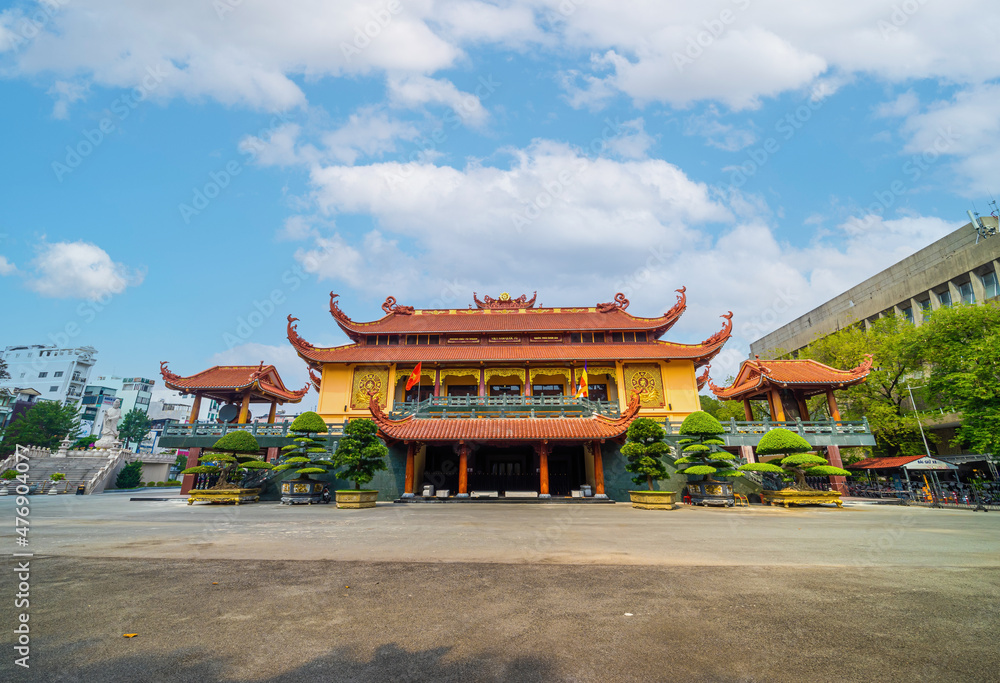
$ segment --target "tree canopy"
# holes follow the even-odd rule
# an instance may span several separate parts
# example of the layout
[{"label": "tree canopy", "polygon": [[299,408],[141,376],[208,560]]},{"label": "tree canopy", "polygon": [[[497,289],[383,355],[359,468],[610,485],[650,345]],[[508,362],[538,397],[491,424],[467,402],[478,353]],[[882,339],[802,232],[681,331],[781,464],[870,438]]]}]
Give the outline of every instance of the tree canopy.
[{"label": "tree canopy", "polygon": [[236,430],[227,433],[215,442],[208,453],[199,458],[199,462],[208,463],[184,469],[179,474],[219,474],[218,479],[211,489],[228,489],[239,488],[239,486],[229,482],[229,475],[235,471],[244,471],[258,469],[272,469],[274,465],[258,459],[260,447],[253,435],[243,430]]},{"label": "tree canopy", "polygon": [[273,468],[276,472],[296,468],[296,473],[308,479],[308,474],[324,474],[335,464],[330,460],[316,457],[327,452],[327,437],[317,437],[316,433],[327,432],[327,425],[317,413],[311,411],[307,411],[296,418],[289,427],[294,443],[282,448],[282,463]]},{"label": "tree canopy", "polygon": [[140,443],[149,431],[153,422],[149,419],[147,414],[137,408],[134,408],[123,416],[118,426],[119,434],[119,439],[124,443],[126,448],[129,448],[131,442]]},{"label": "tree canopy", "polygon": [[679,433],[686,437],[676,442],[681,446],[682,456],[674,461],[675,465],[686,465],[679,473],[694,477],[711,476],[732,477],[744,476],[732,466],[736,457],[720,448],[726,444],[721,437],[726,431],[716,418],[704,411],[697,411],[690,414],[682,423]]},{"label": "tree canopy", "polygon": [[372,480],[377,472],[388,469],[385,459],[388,454],[388,448],[377,437],[377,425],[373,420],[366,418],[349,420],[344,426],[342,436],[332,460],[336,466],[343,469],[339,476],[355,483],[355,489],[358,490],[362,484],[366,484]]},{"label": "tree canopy", "polygon": [[631,480],[637,485],[647,484],[649,489],[653,491],[653,481],[666,478],[669,473],[662,459],[669,452],[669,447],[663,440],[666,433],[660,424],[649,418],[637,418],[628,426],[626,443],[620,451],[627,459],[625,470],[635,475]]},{"label": "tree canopy", "polygon": [[74,406],[51,401],[41,401],[17,417],[3,432],[3,440],[0,444],[0,454],[9,454],[15,450],[15,445],[36,446],[52,449],[57,448],[62,439],[68,436],[74,439],[79,430],[79,422],[77,410]]},{"label": "tree canopy", "polygon": [[849,476],[850,472],[829,465],[827,459],[810,452],[814,449],[802,436],[783,428],[778,428],[770,431],[762,437],[756,449],[757,454],[761,456],[780,454],[787,456],[779,461],[749,463],[739,466],[739,471],[749,471],[780,474],[794,478],[797,487],[802,490],[810,490],[811,488],[806,481],[805,476]]}]

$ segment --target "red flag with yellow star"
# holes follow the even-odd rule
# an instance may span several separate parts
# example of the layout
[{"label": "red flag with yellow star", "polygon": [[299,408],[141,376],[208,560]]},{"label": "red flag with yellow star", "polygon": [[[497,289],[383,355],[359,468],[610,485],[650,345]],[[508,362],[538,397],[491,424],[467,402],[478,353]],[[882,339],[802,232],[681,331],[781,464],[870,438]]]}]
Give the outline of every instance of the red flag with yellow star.
[{"label": "red flag with yellow star", "polygon": [[421,373],[422,361],[416,365],[416,366],[408,378],[405,386],[405,390],[408,391],[414,386],[418,384],[420,380]]}]

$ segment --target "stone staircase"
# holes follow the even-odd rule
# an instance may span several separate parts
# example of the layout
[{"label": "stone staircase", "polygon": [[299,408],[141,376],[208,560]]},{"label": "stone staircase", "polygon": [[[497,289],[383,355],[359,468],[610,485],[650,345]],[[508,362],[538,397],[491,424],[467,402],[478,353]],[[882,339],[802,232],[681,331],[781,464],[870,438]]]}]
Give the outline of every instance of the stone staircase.
[{"label": "stone staircase", "polygon": [[[0,464],[0,471],[17,468],[18,463],[28,465],[26,474],[29,486],[38,486],[34,493],[48,493],[53,487],[59,493],[75,493],[80,484],[87,485],[86,494],[102,492],[107,485],[113,485],[116,474],[126,463],[126,456],[134,455],[128,452],[112,451],[69,451],[67,455],[56,455],[47,450],[17,446],[17,452]],[[22,482],[14,480],[9,482],[0,481],[0,489],[6,484],[10,485],[7,494],[14,494],[14,488]],[[66,479],[56,482],[51,481],[50,475],[57,472],[64,474]]]}]

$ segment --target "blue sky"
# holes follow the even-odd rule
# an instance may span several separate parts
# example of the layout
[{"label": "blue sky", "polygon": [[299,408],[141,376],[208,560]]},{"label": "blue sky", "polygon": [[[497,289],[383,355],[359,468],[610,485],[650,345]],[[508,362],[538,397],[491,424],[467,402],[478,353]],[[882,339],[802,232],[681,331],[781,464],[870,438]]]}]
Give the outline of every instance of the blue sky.
[{"label": "blue sky", "polygon": [[305,370],[284,339],[286,314],[300,317],[299,331],[317,345],[344,342],[325,309],[332,289],[355,320],[376,319],[386,295],[419,307],[465,307],[478,294],[537,292],[544,305],[591,305],[624,290],[636,315],[657,315],[672,304],[676,287],[688,286],[689,311],[670,335],[677,341],[697,342],[719,329],[719,315],[733,309],[736,335],[712,374],[719,381],[734,370],[750,341],[962,225],[967,208],[986,209],[1000,159],[1000,55],[985,48],[1000,34],[996,12],[986,2],[831,3],[758,1],[613,3],[606,0],[239,2],[116,3],[106,0],[11,3],[0,11],[0,84],[4,130],[0,168],[0,297],[6,314],[0,344],[66,342],[99,348],[97,373],[157,376],[160,359],[184,375],[218,362],[275,362],[293,386],[305,383]]}]

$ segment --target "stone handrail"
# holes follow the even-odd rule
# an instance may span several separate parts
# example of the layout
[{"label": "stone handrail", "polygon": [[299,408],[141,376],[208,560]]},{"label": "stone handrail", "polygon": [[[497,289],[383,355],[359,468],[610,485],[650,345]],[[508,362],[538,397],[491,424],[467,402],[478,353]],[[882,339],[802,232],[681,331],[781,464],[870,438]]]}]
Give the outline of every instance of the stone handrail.
[{"label": "stone handrail", "polygon": [[[220,437],[234,431],[246,431],[257,437],[289,437],[289,429],[291,421],[278,423],[262,423],[234,424],[211,422],[203,422],[172,424],[165,426],[161,437]],[[328,430],[325,435],[339,437],[343,435],[343,426],[341,422],[328,425]]]},{"label": "stone handrail", "polygon": [[107,462],[86,482],[85,492],[88,494],[93,493],[95,489],[99,487],[103,490],[106,486],[106,481],[115,470],[120,463],[125,460],[127,455],[135,455],[131,451],[123,450],[117,450],[109,457]]},{"label": "stone handrail", "polygon": [[[788,421],[771,421],[766,419],[759,421],[737,421],[733,419],[721,423],[727,434],[762,434],[777,428],[784,428],[802,435],[815,434],[870,434],[871,430],[866,418],[855,421],[836,420],[804,421],[800,420]],[[682,422],[666,420],[662,422],[668,436],[678,436]]]},{"label": "stone handrail", "polygon": [[419,417],[464,417],[484,415],[498,415],[502,417],[557,417],[575,416],[588,417],[597,414],[613,418],[621,416],[617,402],[600,401],[568,396],[502,396],[432,396],[417,402],[396,403],[389,416],[397,420],[412,415]]}]

